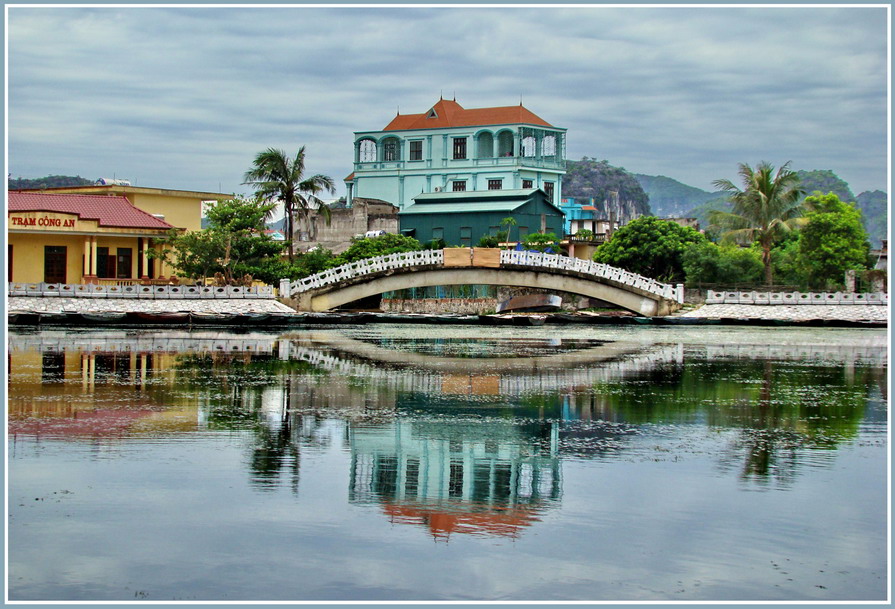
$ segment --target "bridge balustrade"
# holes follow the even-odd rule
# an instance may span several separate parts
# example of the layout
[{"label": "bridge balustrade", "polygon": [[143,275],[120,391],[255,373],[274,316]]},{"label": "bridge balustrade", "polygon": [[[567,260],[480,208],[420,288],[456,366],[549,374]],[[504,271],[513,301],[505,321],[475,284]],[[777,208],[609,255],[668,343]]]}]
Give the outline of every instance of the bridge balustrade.
[{"label": "bridge balustrade", "polygon": [[[679,302],[683,302],[683,289],[621,269],[600,263],[561,255],[529,251],[501,250],[500,255],[501,267],[525,266],[571,271],[631,286],[665,298]],[[287,279],[281,282],[281,295],[293,296],[307,291],[365,275],[396,269],[418,266],[439,266],[444,264],[444,250],[423,250],[419,251],[397,253],[353,262],[290,283]]]}]

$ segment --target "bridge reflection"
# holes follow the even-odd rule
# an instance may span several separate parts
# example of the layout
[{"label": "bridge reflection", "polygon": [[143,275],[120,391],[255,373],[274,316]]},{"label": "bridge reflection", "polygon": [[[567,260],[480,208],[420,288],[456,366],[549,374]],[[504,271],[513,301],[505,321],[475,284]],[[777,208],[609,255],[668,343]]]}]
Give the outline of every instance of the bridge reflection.
[{"label": "bridge reflection", "polygon": [[774,333],[775,343],[756,341],[753,333],[733,332],[711,342],[696,334],[625,332],[589,340],[571,331],[525,333],[525,339],[478,328],[441,328],[424,338],[391,330],[318,329],[287,334],[167,331],[108,331],[77,334],[47,330],[9,336],[9,435],[47,435],[79,441],[125,440],[132,436],[211,430],[240,430],[252,445],[248,463],[252,485],[274,489],[286,480],[297,491],[302,447],[343,444],[350,453],[349,498],[360,505],[374,504],[395,522],[416,523],[440,539],[456,532],[485,535],[517,535],[562,500],[562,459],[607,459],[644,454],[644,437],[653,451],[662,438],[649,436],[660,426],[705,425],[727,441],[714,454],[721,468],[747,480],[774,480],[791,485],[807,446],[824,448],[811,458],[832,457],[831,447],[854,436],[858,425],[873,419],[885,424],[885,408],[867,406],[887,399],[887,342],[884,334],[824,334],[824,344],[804,333]]}]

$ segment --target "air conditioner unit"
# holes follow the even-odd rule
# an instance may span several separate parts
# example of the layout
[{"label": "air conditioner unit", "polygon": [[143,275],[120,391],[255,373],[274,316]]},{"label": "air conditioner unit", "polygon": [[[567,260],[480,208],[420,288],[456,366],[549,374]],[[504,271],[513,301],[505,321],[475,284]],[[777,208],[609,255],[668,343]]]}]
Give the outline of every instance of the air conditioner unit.
[{"label": "air conditioner unit", "polygon": [[440,192],[442,191],[442,187],[438,186],[437,185],[434,189],[434,192]]}]

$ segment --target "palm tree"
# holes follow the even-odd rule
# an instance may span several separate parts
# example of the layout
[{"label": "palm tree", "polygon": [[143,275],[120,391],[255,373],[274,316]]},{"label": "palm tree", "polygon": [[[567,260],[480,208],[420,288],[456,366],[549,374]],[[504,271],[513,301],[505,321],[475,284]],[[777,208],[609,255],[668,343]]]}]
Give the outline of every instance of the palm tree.
[{"label": "palm tree", "polygon": [[743,190],[726,179],[713,181],[713,186],[728,193],[732,208],[730,212],[716,210],[709,213],[710,224],[722,230],[724,238],[746,244],[757,241],[761,247],[766,283],[772,285],[771,247],[780,236],[804,223],[802,216],[803,206],[801,199],[804,192],[800,187],[800,180],[796,173],[789,169],[790,162],[785,163],[775,174],[772,164],[762,161],[754,169],[747,164],[740,164],[738,173],[743,181]]},{"label": "palm tree", "polygon": [[312,204],[316,204],[316,209],[325,219],[328,224],[331,216],[329,209],[317,195],[324,190],[331,193],[335,192],[334,181],[328,176],[320,174],[305,178],[305,147],[302,146],[293,160],[282,150],[270,148],[260,153],[255,157],[252,169],[244,174],[244,184],[252,185],[263,200],[270,201],[282,201],[285,211],[289,258],[291,263],[294,258],[294,217],[297,212],[302,218],[307,219],[312,209]]}]

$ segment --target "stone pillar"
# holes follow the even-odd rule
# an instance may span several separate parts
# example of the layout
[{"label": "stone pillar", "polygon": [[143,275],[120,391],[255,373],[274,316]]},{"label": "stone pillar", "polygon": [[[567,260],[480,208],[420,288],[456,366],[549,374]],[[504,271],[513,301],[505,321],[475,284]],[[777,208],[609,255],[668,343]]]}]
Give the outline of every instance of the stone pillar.
[{"label": "stone pillar", "polygon": [[142,280],[146,280],[150,279],[148,271],[148,238],[144,238],[142,241],[142,245],[140,255],[142,259],[142,268],[143,272],[140,278]]},{"label": "stone pillar", "polygon": [[97,275],[98,262],[97,257],[97,237],[92,235],[91,240],[91,262],[90,273],[93,277]]},{"label": "stone pillar", "polygon": [[845,292],[850,293],[855,293],[856,270],[847,270],[845,274]]},{"label": "stone pillar", "polygon": [[87,284],[98,284],[98,279],[96,274],[97,270],[97,261],[96,236],[86,236],[85,239],[84,251],[85,261],[85,269],[84,282]]}]

